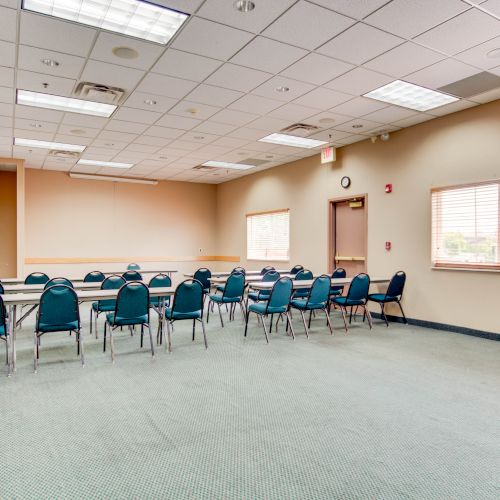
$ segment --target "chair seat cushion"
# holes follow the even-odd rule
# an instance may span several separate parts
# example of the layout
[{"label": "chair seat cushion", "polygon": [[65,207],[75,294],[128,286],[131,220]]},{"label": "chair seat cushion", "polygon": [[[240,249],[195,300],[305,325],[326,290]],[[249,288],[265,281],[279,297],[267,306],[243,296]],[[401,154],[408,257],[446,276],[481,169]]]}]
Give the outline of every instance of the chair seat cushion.
[{"label": "chair seat cushion", "polygon": [[216,288],[217,291],[223,292],[225,288],[225,286],[223,285],[217,285]]},{"label": "chair seat cushion", "polygon": [[256,302],[259,301],[266,301],[269,299],[269,295],[270,293],[266,291],[265,293],[261,291],[262,292],[249,292],[248,294],[248,298]]},{"label": "chair seat cushion", "polygon": [[338,290],[331,288],[329,294],[330,292],[330,296],[338,296],[342,294],[343,290]]},{"label": "chair seat cushion", "polygon": [[115,309],[115,304],[105,305],[107,304],[101,304],[100,307],[98,302],[93,302],[92,304],[92,308],[94,311],[105,312],[110,311],[114,311]]},{"label": "chair seat cushion", "polygon": [[298,290],[294,292],[293,297],[296,298],[307,298],[309,294],[309,291],[307,290]]},{"label": "chair seat cushion", "polygon": [[222,295],[209,295],[211,301],[218,303],[238,303],[241,301],[241,297],[226,297]]},{"label": "chair seat cushion", "polygon": [[196,311],[184,313],[178,312],[173,312],[171,308],[166,308],[165,313],[165,317],[170,320],[196,319],[198,319],[202,317],[202,311]]},{"label": "chair seat cushion", "polygon": [[2,337],[6,335],[5,327],[4,325],[0,325],[0,337]]},{"label": "chair seat cushion", "polygon": [[363,300],[355,300],[349,299],[346,297],[336,297],[332,299],[333,303],[344,306],[349,306],[364,305],[365,301]]},{"label": "chair seat cushion", "polygon": [[111,312],[106,314],[106,318],[109,324],[114,326],[131,325],[148,324],[149,319],[147,314],[139,317],[129,318],[125,318],[115,317],[115,313]]},{"label": "chair seat cushion", "polygon": [[387,296],[385,294],[381,293],[378,293],[374,294],[370,294],[368,297],[369,300],[381,303],[386,302],[384,303],[390,302],[394,302],[398,300],[398,297],[390,296],[385,297]]},{"label": "chair seat cushion", "polygon": [[44,333],[49,332],[70,331],[74,330],[78,330],[79,326],[78,321],[74,321],[67,323],[58,325],[50,324],[39,323],[37,326],[37,332]]},{"label": "chair seat cushion", "polygon": [[309,310],[324,309],[326,305],[325,303],[307,303],[307,299],[295,299],[291,301],[292,308],[293,307],[300,310]]},{"label": "chair seat cushion", "polygon": [[287,309],[287,306],[279,307],[267,307],[267,303],[256,303],[249,306],[249,310],[258,314],[266,314],[266,308],[268,314],[274,314],[285,313]]}]

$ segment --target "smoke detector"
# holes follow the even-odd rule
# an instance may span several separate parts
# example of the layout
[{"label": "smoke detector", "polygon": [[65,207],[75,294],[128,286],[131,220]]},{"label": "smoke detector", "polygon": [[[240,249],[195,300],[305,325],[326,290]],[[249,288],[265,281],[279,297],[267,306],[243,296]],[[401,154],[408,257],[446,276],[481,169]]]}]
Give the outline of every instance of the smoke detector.
[{"label": "smoke detector", "polygon": [[122,99],[125,93],[125,90],[117,87],[111,87],[104,85],[87,82],[80,82],[77,86],[74,94],[82,98],[108,104],[118,104]]},{"label": "smoke detector", "polygon": [[294,135],[302,137],[305,137],[319,130],[319,127],[313,125],[301,123],[295,123],[279,131],[282,133]]}]

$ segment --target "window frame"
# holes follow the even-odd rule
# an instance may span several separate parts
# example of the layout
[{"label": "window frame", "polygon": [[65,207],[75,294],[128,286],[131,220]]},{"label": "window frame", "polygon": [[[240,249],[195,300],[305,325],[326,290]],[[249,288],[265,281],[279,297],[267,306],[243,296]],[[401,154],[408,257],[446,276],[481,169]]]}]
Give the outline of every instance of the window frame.
[{"label": "window frame", "polygon": [[[246,225],[245,229],[246,239],[246,260],[256,262],[290,262],[290,208],[281,208],[283,209],[266,210],[268,211],[250,212],[245,214],[245,219]],[[278,213],[288,213],[288,247],[287,258],[250,258],[248,250],[249,250],[248,232],[248,223],[249,217],[275,214]]]},{"label": "window frame", "polygon": [[[435,270],[469,271],[490,272],[500,272],[500,179],[491,179],[485,181],[473,182],[436,187],[431,188],[430,192],[431,196],[431,246],[430,250],[431,254],[431,268]],[[443,262],[435,261],[433,257],[434,245],[434,203],[433,198],[435,193],[470,188],[474,188],[487,185],[498,185],[498,203],[497,226],[497,263],[477,263],[455,262]]]}]

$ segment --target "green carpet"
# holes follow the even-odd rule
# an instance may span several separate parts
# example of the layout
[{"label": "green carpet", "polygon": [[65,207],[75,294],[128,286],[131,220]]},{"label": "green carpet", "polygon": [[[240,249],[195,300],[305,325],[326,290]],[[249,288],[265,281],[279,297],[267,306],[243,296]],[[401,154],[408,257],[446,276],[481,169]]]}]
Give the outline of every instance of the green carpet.
[{"label": "green carpet", "polygon": [[[149,339],[141,352],[138,335],[116,334],[116,364],[84,327],[86,367],[81,369],[73,338],[65,334],[47,334],[42,341],[39,373],[32,374],[32,323],[26,323],[18,337],[18,371],[10,378],[0,378],[1,428],[1,464],[0,499],[104,498],[129,499],[157,498],[180,499],[500,499],[500,396],[500,343],[467,336],[399,325],[384,326],[377,321],[372,332],[358,321],[345,337],[338,314],[333,315],[336,336],[330,337],[323,319],[314,321],[309,341],[295,318],[297,340],[273,332],[269,346],[254,318],[245,341],[239,312],[235,320],[221,330],[217,315],[211,318],[207,331],[209,350],[204,349],[200,330],[193,344],[190,322],[176,324],[171,355],[158,346],[154,361],[148,351]],[[87,308],[82,305],[82,316],[87,319]]]}]

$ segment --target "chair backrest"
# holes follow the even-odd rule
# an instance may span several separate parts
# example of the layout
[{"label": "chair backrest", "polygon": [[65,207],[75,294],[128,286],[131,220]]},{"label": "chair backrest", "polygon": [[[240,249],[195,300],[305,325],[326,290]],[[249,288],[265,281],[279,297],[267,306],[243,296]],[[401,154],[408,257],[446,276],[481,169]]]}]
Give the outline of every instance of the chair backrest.
[{"label": "chair backrest", "polygon": [[299,272],[303,270],[305,268],[301,265],[296,265],[291,269],[290,274],[295,275]]},{"label": "chair backrest", "polygon": [[[105,290],[120,289],[126,282],[124,278],[118,275],[111,275],[104,280],[101,285],[101,290]],[[99,300],[98,303],[99,308],[106,306],[110,306],[115,307],[116,299],[107,299],[105,300]]]},{"label": "chair backrest", "polygon": [[[280,275],[276,270],[272,269],[268,271],[262,276],[262,281],[265,282],[275,282],[280,279]],[[271,290],[263,290],[259,292],[259,297],[267,297],[271,294]]]},{"label": "chair backrest", "polygon": [[262,269],[260,273],[261,275],[265,275],[266,273],[270,271],[274,271],[276,269],[272,266],[267,266],[263,268]]},{"label": "chair backrest", "polygon": [[329,299],[330,293],[330,288],[331,280],[330,276],[323,274],[315,279],[309,292],[307,300],[307,304],[319,304],[326,305]]},{"label": "chair backrest", "polygon": [[246,272],[245,268],[241,267],[235,267],[232,271],[231,273],[241,273],[245,275],[246,273]]},{"label": "chair backrest", "polygon": [[142,274],[135,270],[130,270],[125,272],[122,276],[125,281],[141,281],[142,279]]},{"label": "chair backrest", "polygon": [[5,293],[5,291],[2,283],[0,281],[0,295]]},{"label": "chair backrest", "polygon": [[365,273],[360,273],[354,277],[350,284],[349,289],[347,295],[347,300],[361,300],[365,302],[367,300],[370,283],[370,277]]},{"label": "chair backrest", "polygon": [[74,288],[73,283],[69,280],[67,278],[61,277],[56,277],[58,278],[53,278],[48,281],[45,283],[44,290],[52,286],[59,285],[65,285],[71,288]]},{"label": "chair backrest", "polygon": [[96,282],[102,282],[105,280],[105,276],[102,272],[98,271],[94,271],[86,274],[83,281],[87,283]]},{"label": "chair backrest", "polygon": [[245,287],[245,275],[240,272],[233,272],[228,278],[225,285],[223,293],[223,297],[230,298],[239,298],[243,296]]},{"label": "chair backrest", "polygon": [[282,277],[276,281],[271,290],[268,302],[267,301],[266,312],[271,307],[284,307],[289,305],[292,293],[293,285],[292,280],[288,277]]},{"label": "chair backrest", "polygon": [[[336,268],[332,274],[331,278],[345,278],[347,274],[344,268]],[[333,286],[331,287],[331,291],[342,291],[344,287],[342,285],[338,286]]]},{"label": "chair backrest", "polygon": [[37,284],[44,284],[48,282],[49,278],[47,274],[39,272],[35,272],[30,274],[25,278],[24,284],[28,285]]},{"label": "chair backrest", "polygon": [[2,296],[0,294],[0,326],[5,328],[4,329],[5,335],[7,332],[7,315],[6,308],[4,304]]},{"label": "chair backrest", "polygon": [[406,279],[406,275],[404,271],[398,271],[391,279],[386,292],[386,297],[397,297],[401,298],[403,293],[404,288]]},{"label": "chair backrest", "polygon": [[[312,280],[314,277],[312,271],[303,269],[298,272],[294,278],[296,280]],[[303,288],[301,289],[296,289],[297,292],[308,292],[310,288]]]},{"label": "chair backrest", "polygon": [[148,287],[144,283],[136,282],[127,282],[119,290],[116,301],[114,322],[119,322],[125,320],[130,320],[139,319],[143,322],[149,324],[150,299]]},{"label": "chair backrest", "polygon": [[181,313],[201,312],[203,309],[203,285],[200,281],[192,279],[194,280],[186,280],[180,283],[177,287],[174,296],[172,308],[172,312]]},{"label": "chair backrest", "polygon": [[139,265],[136,263],[131,263],[127,266],[127,270],[139,270],[141,269]]},{"label": "chair backrest", "polygon": [[210,279],[212,275],[210,270],[206,268],[200,268],[194,273],[193,278],[195,280],[199,281],[202,285],[204,289],[210,288]]},{"label": "chair backrest", "polygon": [[149,282],[149,287],[152,288],[167,287],[171,287],[172,285],[172,281],[171,279],[168,275],[162,273],[155,275]]},{"label": "chair backrest", "polygon": [[79,329],[80,327],[80,321],[78,299],[77,295],[73,288],[63,284],[56,284],[45,289],[40,298],[39,311],[37,318],[37,332],[39,329],[40,324],[48,325],[55,327],[65,325],[76,321]]}]

